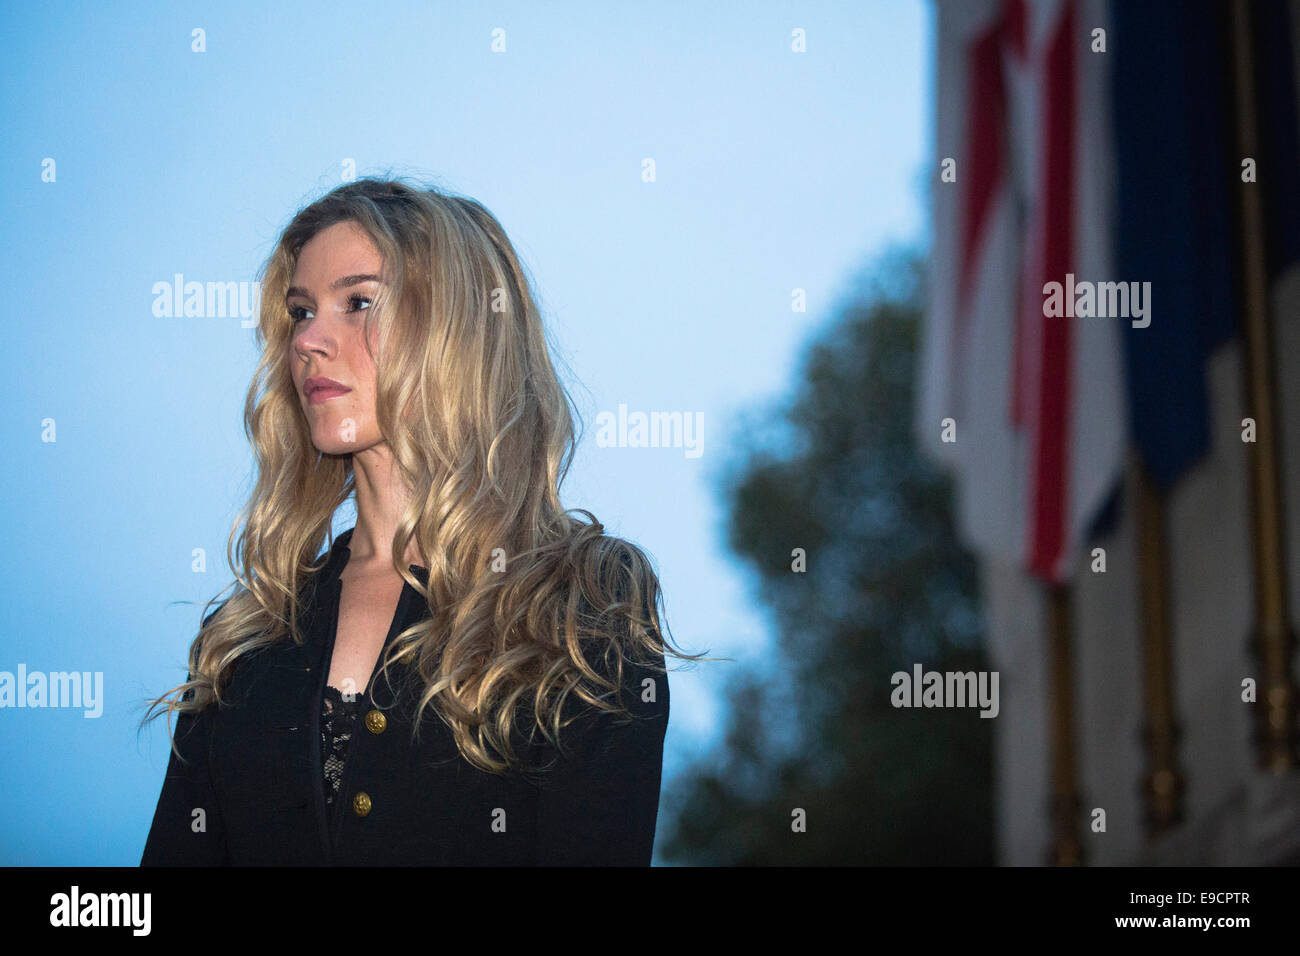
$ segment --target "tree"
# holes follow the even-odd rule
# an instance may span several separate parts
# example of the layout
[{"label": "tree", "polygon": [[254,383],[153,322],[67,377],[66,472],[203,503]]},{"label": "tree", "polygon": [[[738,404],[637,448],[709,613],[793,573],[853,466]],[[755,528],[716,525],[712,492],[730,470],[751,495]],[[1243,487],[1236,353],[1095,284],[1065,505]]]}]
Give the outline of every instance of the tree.
[{"label": "tree", "polygon": [[[775,658],[767,670],[747,669],[728,683],[729,723],[719,751],[685,770],[666,793],[660,852],[665,862],[738,865],[993,864],[992,723],[972,708],[895,708],[890,701],[895,671],[988,671],[981,643],[977,563],[955,538],[950,481],[915,448],[912,427],[925,260],[906,249],[887,255],[872,274],[858,280],[848,305],[809,348],[794,399],[741,429],[747,444],[727,469],[722,488],[730,506],[729,545],[757,573],[759,597],[770,605],[779,624]],[[806,553],[806,572],[794,572],[795,548]],[[795,831],[799,810],[806,814],[806,832]]]}]

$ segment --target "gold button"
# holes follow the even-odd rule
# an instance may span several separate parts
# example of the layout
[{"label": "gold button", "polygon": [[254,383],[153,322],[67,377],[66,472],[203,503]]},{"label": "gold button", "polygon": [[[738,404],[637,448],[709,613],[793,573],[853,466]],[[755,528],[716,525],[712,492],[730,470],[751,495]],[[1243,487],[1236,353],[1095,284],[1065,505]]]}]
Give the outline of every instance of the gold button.
[{"label": "gold button", "polygon": [[372,807],[371,797],[362,790],[354,796],[352,803],[352,807],[355,813],[361,817],[367,816]]},{"label": "gold button", "polygon": [[368,730],[374,734],[380,734],[386,729],[387,721],[386,716],[380,711],[376,709],[372,709],[365,715],[365,724]]}]

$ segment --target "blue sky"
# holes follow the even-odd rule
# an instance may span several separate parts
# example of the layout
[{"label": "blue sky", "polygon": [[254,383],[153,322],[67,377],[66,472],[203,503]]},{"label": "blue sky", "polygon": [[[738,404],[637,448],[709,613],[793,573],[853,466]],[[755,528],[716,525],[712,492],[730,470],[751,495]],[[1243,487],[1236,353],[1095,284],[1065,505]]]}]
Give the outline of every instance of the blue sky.
[{"label": "blue sky", "polygon": [[[225,537],[252,484],[240,413],[256,358],[253,335],[237,317],[155,317],[153,285],[173,279],[250,283],[294,210],[349,175],[408,174],[480,199],[502,222],[530,271],[586,430],[563,495],[651,553],[660,571],[672,635],[684,649],[761,662],[771,653],[772,627],[749,573],[726,552],[719,471],[744,438],[742,417],[789,393],[808,337],[831,318],[851,276],[889,243],[923,235],[922,183],[931,134],[931,7],[917,2],[768,3],[286,4],[7,5],[0,14],[5,60],[0,160],[4,251],[17,284],[7,332],[16,356],[4,442],[10,456],[0,669],[103,671],[104,715],[92,720],[68,709],[0,710],[0,755],[8,778],[0,798],[0,863],[134,865],[162,782],[167,746],[162,726],[135,737],[140,701],[180,681],[197,607],[227,584]],[[665,788],[682,764],[718,738],[728,663],[672,672]],[[597,447],[596,414],[627,409],[702,415],[703,455],[688,458],[682,449]],[[208,549],[208,573],[191,571],[193,548]],[[792,290],[806,290],[807,312],[791,310]],[[791,52],[794,30],[805,30],[807,52]],[[202,29],[207,51],[192,51],[194,29]],[[54,160],[55,182],[41,181],[46,159]],[[642,181],[647,157],[656,181]]]}]

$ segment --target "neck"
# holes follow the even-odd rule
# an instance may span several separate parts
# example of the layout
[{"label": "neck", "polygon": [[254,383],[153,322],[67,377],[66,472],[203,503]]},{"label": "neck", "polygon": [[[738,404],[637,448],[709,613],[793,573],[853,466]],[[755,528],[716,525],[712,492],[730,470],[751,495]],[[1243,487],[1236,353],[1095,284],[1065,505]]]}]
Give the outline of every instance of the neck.
[{"label": "neck", "polygon": [[[353,455],[353,465],[356,493],[357,521],[349,545],[350,553],[349,564],[390,566],[392,544],[402,514],[410,499],[410,489],[401,482],[399,471],[385,442]],[[403,565],[426,566],[426,562],[413,540],[408,546]]]}]

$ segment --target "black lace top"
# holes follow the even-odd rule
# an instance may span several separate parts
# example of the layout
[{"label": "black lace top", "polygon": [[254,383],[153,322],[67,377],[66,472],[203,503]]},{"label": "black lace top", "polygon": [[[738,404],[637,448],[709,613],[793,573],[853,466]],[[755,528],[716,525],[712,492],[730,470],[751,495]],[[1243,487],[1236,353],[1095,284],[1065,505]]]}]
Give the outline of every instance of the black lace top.
[{"label": "black lace top", "polygon": [[362,694],[353,695],[353,700],[349,701],[344,699],[341,691],[327,684],[324,689],[321,718],[321,739],[324,793],[327,807],[332,807],[339,789],[349,741],[365,706],[366,697]]}]

